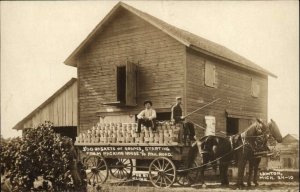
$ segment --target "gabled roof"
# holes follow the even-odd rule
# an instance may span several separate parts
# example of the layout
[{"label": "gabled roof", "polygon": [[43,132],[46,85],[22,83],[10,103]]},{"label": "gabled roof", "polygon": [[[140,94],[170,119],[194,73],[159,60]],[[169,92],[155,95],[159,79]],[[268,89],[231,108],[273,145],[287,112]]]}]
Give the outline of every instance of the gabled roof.
[{"label": "gabled roof", "polygon": [[35,109],[28,115],[14,126],[12,129],[14,129],[18,130],[22,129],[22,125],[29,119],[33,117],[39,110],[43,108],[52,101],[61,93],[64,91],[74,83],[77,81],[77,78],[72,78],[58,90],[51,96],[39,106]]},{"label": "gabled roof", "polygon": [[225,61],[230,63],[258,73],[275,77],[277,76],[263,68],[258,65],[234,52],[223,46],[203,38],[184,30],[180,29],[146,13],[132,7],[120,1],[104,18],[94,29],[87,37],[73,52],[64,62],[65,64],[77,67],[76,59],[80,53],[93,39],[104,27],[105,24],[109,22],[118,11],[122,9],[125,9],[146,21],[169,35],[178,41],[186,46],[203,53]]},{"label": "gabled roof", "polygon": [[295,134],[286,134],[288,135],[284,136],[282,140],[283,140],[283,142],[300,141],[299,140],[299,136],[298,136]]}]

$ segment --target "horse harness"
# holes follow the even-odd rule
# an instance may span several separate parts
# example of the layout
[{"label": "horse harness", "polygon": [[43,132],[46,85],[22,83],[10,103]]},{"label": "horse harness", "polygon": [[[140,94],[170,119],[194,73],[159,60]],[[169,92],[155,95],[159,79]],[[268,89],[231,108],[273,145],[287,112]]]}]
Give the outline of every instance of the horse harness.
[{"label": "horse harness", "polygon": [[[240,134],[240,136],[243,146],[243,154],[245,151],[245,147],[250,147],[251,151],[255,154],[257,153],[259,154],[263,152],[264,151],[268,151],[268,149],[265,150],[264,140],[266,135],[264,133],[260,135],[254,136],[248,136],[247,137],[246,132],[244,132]],[[251,138],[256,139],[252,142],[250,142],[248,138]]]}]

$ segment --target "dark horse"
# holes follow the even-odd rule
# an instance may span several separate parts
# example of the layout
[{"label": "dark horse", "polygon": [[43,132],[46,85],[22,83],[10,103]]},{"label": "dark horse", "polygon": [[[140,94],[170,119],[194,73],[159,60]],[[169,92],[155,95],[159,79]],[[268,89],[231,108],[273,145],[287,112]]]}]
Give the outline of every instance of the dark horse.
[{"label": "dark horse", "polygon": [[203,187],[204,185],[204,173],[207,168],[211,167],[216,170],[216,166],[218,162],[219,164],[221,183],[221,185],[228,185],[229,183],[227,175],[227,172],[230,161],[233,159],[232,146],[228,139],[224,137],[216,136],[204,136],[206,137],[202,137],[199,141],[198,138],[196,141],[200,155],[201,163],[202,167],[200,170],[200,182],[201,180]]},{"label": "dark horse", "polygon": [[[268,124],[264,124],[261,120],[259,120],[246,129],[243,133],[235,135],[229,137],[211,136],[206,136],[197,141],[198,148],[200,153],[202,157],[203,164],[208,166],[210,162],[216,163],[218,160],[220,172],[221,185],[229,185],[228,174],[227,175],[228,167],[232,160],[237,160],[238,173],[237,186],[240,188],[244,186],[243,181],[245,166],[249,160],[249,168],[248,185],[251,185],[251,179],[253,171],[254,170],[253,182],[258,186],[257,180],[258,168],[260,161],[261,157],[254,154],[259,151],[268,150],[266,143],[269,136],[272,135],[277,142],[282,142],[282,137],[278,128],[275,122],[271,118],[271,120]],[[204,183],[203,179],[204,177],[204,171],[206,166],[200,171],[202,183]]]}]

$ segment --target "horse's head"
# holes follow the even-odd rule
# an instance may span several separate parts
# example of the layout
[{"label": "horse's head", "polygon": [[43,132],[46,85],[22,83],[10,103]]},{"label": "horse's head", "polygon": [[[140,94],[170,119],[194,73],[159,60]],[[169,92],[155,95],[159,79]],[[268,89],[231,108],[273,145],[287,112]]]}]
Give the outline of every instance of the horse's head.
[{"label": "horse's head", "polygon": [[275,121],[271,119],[269,123],[268,122],[267,127],[269,132],[279,144],[280,143],[282,142],[282,136],[278,127]]},{"label": "horse's head", "polygon": [[212,145],[212,141],[210,136],[206,136],[199,138],[195,136],[195,143],[192,145],[194,146],[196,145],[197,146],[200,157],[200,159],[201,163],[205,163],[209,161],[211,159],[213,151],[214,151],[214,145]]}]

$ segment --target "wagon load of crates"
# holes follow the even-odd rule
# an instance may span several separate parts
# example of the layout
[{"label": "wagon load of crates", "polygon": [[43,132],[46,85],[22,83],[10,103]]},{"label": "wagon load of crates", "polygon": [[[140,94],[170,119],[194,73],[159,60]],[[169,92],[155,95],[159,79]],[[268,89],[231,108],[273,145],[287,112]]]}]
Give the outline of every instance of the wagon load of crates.
[{"label": "wagon load of crates", "polygon": [[137,128],[137,123],[98,123],[90,129],[84,132],[80,133],[78,137],[76,137],[76,143],[86,144],[91,143],[97,144],[122,143],[131,143],[168,144],[176,145],[180,142],[180,137],[182,134],[182,127],[179,125],[174,125],[169,122],[163,122],[158,124],[156,130],[142,126],[141,132],[139,133],[136,132]]}]

